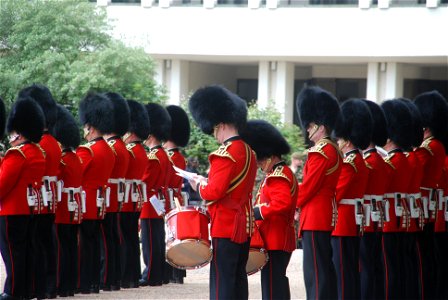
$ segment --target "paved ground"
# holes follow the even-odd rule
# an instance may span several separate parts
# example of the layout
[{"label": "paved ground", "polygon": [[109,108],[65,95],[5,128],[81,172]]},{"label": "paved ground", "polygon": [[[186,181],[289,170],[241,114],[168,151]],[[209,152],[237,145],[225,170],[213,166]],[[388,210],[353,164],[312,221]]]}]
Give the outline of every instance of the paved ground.
[{"label": "paved ground", "polygon": [[[112,292],[101,292],[100,294],[86,295],[76,295],[76,297],[66,299],[158,299],[208,299],[208,277],[209,267],[207,266],[201,269],[187,271],[187,276],[183,285],[177,284],[171,284],[160,287],[144,287],[136,289],[129,289]],[[305,290],[303,281],[302,264],[302,250],[296,250],[293,254],[287,272],[289,279],[292,299],[305,299]],[[249,299],[261,299],[260,276],[259,272],[249,277]],[[5,277],[5,271],[3,261],[0,262],[0,280],[1,286],[0,290],[3,290],[3,284]]]}]

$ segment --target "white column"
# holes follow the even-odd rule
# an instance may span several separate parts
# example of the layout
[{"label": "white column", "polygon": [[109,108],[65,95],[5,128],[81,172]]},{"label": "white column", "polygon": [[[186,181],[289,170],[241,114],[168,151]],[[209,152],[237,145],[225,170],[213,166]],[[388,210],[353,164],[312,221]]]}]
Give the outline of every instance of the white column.
[{"label": "white column", "polygon": [[400,97],[404,96],[403,95],[403,81],[402,66],[398,63],[393,62],[389,62],[388,64],[387,62],[386,79],[386,84],[385,99],[390,99]]},{"label": "white column", "polygon": [[248,7],[252,9],[256,9],[260,8],[261,4],[261,0],[248,0]]},{"label": "white column", "polygon": [[168,104],[180,105],[180,100],[187,96],[188,92],[188,75],[189,63],[185,61],[179,60],[171,60],[171,63],[169,69],[166,63],[166,67],[170,73],[169,84],[168,89],[169,95]]},{"label": "white column", "polygon": [[269,9],[276,9],[278,6],[278,0],[266,0],[266,7]]},{"label": "white column", "polygon": [[390,5],[390,0],[378,0],[378,8],[383,9],[388,9]]},{"label": "white column", "polygon": [[372,0],[359,0],[359,4],[358,2],[359,8],[363,9],[367,9],[370,8],[371,4],[372,4]]},{"label": "white column", "polygon": [[97,0],[97,6],[109,6],[107,5],[111,3],[111,0]]},{"label": "white column", "polygon": [[260,61],[259,63],[258,78],[258,94],[257,105],[258,105],[260,109],[266,108],[268,105],[269,100],[270,96],[269,94],[270,86],[270,65],[269,61]]},{"label": "white column", "polygon": [[166,85],[165,78],[165,61],[160,59],[158,59],[154,61],[155,65],[155,69],[156,75],[155,73],[154,80],[160,85]]},{"label": "white column", "polygon": [[294,101],[293,97],[294,81],[294,64],[287,62],[277,62],[276,75],[275,105],[278,111],[282,114],[282,118],[284,122],[289,123],[293,123],[293,113]]},{"label": "white column", "polygon": [[426,7],[431,8],[437,8],[439,6],[440,2],[440,0],[427,0],[426,3]]},{"label": "white column", "polygon": [[204,0],[203,3],[203,7],[210,9],[214,8],[216,6],[217,2],[217,0]]},{"label": "white column", "polygon": [[152,7],[152,6],[154,2],[154,0],[141,0],[141,6],[145,8],[149,8]]},{"label": "white column", "polygon": [[379,77],[379,71],[380,63],[373,62],[369,63],[368,62],[367,81],[367,88],[366,97],[369,101],[370,100],[378,102],[381,101],[379,93],[379,86],[380,82]]}]

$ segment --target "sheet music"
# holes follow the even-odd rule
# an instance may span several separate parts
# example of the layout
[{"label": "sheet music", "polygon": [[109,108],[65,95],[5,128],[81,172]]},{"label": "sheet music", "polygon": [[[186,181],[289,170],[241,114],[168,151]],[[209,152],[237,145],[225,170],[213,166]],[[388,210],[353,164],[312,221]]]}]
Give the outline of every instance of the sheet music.
[{"label": "sheet music", "polygon": [[175,170],[177,175],[186,179],[189,180],[193,179],[194,178],[198,175],[195,173],[189,172],[181,169],[173,165],[173,167]]},{"label": "sheet music", "polygon": [[165,213],[165,209],[163,203],[154,195],[150,198],[150,202],[158,215],[160,216],[164,214]]}]

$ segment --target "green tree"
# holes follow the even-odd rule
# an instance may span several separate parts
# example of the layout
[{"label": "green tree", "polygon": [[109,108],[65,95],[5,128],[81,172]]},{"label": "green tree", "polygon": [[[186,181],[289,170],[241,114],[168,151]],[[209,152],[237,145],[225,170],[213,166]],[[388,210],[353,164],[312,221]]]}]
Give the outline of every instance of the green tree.
[{"label": "green tree", "polygon": [[58,101],[76,109],[78,101],[89,91],[106,91],[111,90],[121,93],[124,97],[142,101],[164,102],[164,90],[154,82],[154,64],[152,59],[141,49],[127,47],[109,35],[111,29],[108,25],[106,11],[85,0],[35,1],[23,0],[0,0],[0,94],[9,102],[13,101],[21,87],[34,83],[41,83],[48,86]]}]

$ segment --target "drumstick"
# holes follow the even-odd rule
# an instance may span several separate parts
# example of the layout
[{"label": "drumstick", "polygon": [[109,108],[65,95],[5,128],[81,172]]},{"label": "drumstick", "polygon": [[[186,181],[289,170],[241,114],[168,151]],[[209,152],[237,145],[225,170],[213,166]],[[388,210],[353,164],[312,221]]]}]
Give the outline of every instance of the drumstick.
[{"label": "drumstick", "polygon": [[177,210],[180,211],[182,210],[181,207],[180,203],[177,197],[174,197],[175,205]]}]

